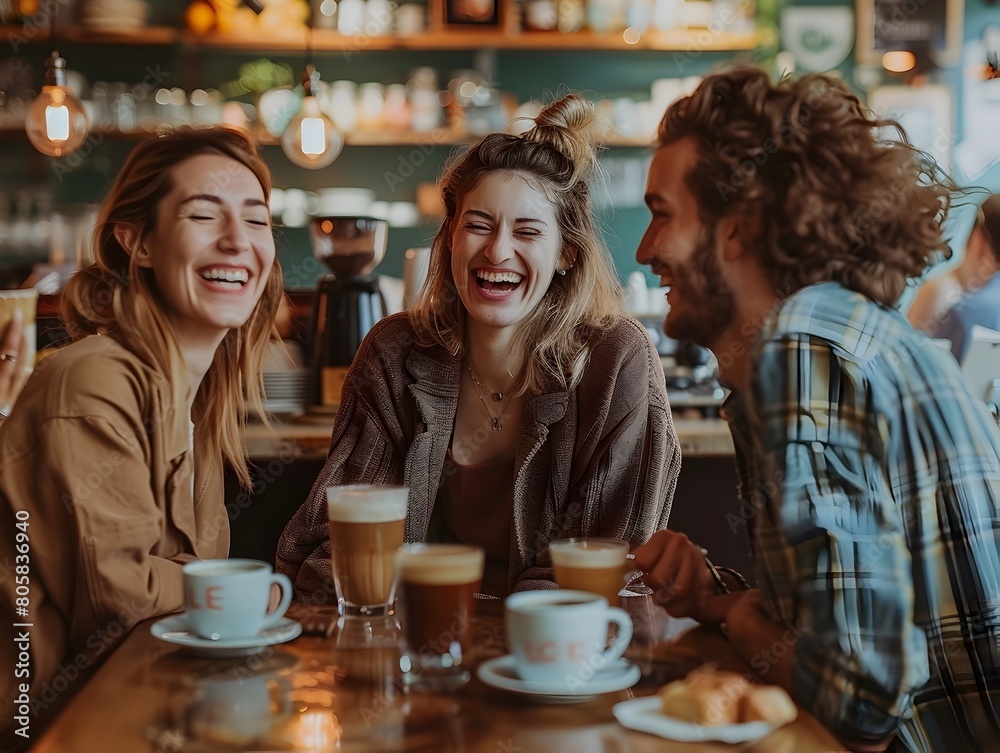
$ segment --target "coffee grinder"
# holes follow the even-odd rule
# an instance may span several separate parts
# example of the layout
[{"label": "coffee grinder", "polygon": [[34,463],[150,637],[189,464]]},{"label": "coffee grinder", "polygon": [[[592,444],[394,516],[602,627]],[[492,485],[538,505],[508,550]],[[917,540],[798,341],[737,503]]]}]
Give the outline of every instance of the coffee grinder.
[{"label": "coffee grinder", "polygon": [[310,413],[333,413],[338,408],[344,380],[363,338],[386,313],[385,301],[379,289],[377,277],[370,274],[384,256],[387,242],[388,224],[386,220],[367,217],[316,217],[310,221],[310,236],[314,256],[331,271],[320,280],[306,341],[310,349]]}]

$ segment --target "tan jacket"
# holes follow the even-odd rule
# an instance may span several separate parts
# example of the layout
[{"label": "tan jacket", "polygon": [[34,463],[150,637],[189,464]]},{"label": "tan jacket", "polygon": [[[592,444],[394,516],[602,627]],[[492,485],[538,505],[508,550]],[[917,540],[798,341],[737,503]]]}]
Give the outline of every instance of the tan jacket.
[{"label": "tan jacket", "polygon": [[[41,363],[25,387],[9,419],[0,428],[0,665],[0,707],[5,710],[0,728],[10,722],[13,695],[21,683],[28,682],[39,714],[79,688],[77,677],[98,660],[139,620],[177,611],[183,606],[181,564],[196,558],[227,557],[229,545],[229,525],[225,510],[221,459],[192,458],[189,418],[184,407],[174,405],[167,380],[109,336],[91,336],[67,347]],[[17,615],[17,586],[29,584],[27,617]],[[30,680],[18,668],[20,650],[30,644]],[[15,641],[22,628],[10,628],[13,623],[30,623],[30,641]]]}]

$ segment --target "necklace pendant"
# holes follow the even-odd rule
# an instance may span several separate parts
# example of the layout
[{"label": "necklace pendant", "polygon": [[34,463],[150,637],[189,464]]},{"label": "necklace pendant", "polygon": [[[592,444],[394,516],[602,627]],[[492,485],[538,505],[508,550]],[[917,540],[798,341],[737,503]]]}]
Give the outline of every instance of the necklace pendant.
[{"label": "necklace pendant", "polygon": [[492,417],[492,427],[493,431],[498,432],[502,430],[502,424],[500,418]]},{"label": "necklace pendant", "polygon": [[502,401],[504,397],[504,393],[500,392],[493,392],[492,395],[494,401],[498,402],[502,402]]}]

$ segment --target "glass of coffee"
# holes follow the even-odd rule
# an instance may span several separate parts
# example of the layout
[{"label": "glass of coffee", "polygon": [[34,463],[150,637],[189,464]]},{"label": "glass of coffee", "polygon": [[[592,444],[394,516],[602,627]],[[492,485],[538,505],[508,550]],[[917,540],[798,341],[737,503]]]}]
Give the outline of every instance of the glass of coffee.
[{"label": "glass of coffee", "polygon": [[463,666],[472,642],[473,630],[474,594],[479,590],[483,575],[485,556],[483,548],[458,544],[408,544],[399,551],[400,596],[405,653],[403,664],[407,684],[418,690],[445,691],[457,688],[469,681],[470,673]]},{"label": "glass of coffee", "polygon": [[562,589],[586,591],[604,596],[612,606],[619,604],[619,593],[626,584],[628,543],[617,539],[592,537],[557,540],[549,542],[549,550],[557,584]]},{"label": "glass of coffee", "polygon": [[349,619],[383,617],[391,614],[395,600],[396,578],[396,553],[403,544],[408,496],[408,488],[404,486],[380,485],[347,485],[327,488],[330,529],[332,572],[338,595],[338,608],[341,616]]}]

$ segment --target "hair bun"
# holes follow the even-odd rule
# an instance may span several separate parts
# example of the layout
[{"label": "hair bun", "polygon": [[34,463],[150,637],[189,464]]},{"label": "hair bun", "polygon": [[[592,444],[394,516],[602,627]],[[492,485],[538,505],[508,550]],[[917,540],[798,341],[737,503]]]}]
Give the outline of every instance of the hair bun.
[{"label": "hair bun", "polygon": [[595,117],[595,109],[593,103],[578,94],[569,94],[545,107],[535,119],[535,126],[524,135],[525,139],[548,145],[562,154],[572,163],[576,180],[587,180],[597,165],[597,155],[588,130]]}]

